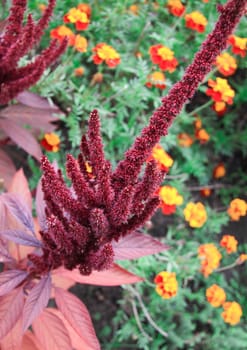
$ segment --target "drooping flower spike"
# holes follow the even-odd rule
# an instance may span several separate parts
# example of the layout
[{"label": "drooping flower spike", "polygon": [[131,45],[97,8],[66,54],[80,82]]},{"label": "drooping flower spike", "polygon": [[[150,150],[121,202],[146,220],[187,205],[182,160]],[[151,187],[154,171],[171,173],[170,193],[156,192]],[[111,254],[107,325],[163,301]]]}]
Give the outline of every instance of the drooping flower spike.
[{"label": "drooping flower spike", "polygon": [[23,24],[24,14],[26,9],[27,1],[25,0],[13,0],[12,6],[10,11],[10,15],[7,20],[7,25],[2,37],[0,39],[0,105],[3,105],[7,103],[19,93],[25,89],[36,83],[43,73],[46,68],[65,50],[66,45],[66,41],[64,41],[60,44],[55,40],[51,42],[48,48],[44,49],[36,59],[32,62],[23,67],[18,67],[18,62],[33,46],[39,42],[51,16],[55,4],[55,0],[49,0],[49,3],[39,21],[35,24],[31,14],[28,15],[26,25]]}]

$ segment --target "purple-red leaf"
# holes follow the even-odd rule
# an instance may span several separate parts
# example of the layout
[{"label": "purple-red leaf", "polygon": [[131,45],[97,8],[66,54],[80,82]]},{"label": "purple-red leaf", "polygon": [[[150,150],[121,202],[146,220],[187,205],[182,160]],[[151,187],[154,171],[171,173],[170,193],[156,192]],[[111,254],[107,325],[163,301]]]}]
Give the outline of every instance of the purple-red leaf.
[{"label": "purple-red leaf", "polygon": [[2,296],[10,292],[26,278],[28,274],[26,271],[18,270],[9,270],[1,273],[0,274],[0,296]]},{"label": "purple-red leaf", "polygon": [[62,276],[72,279],[76,282],[84,284],[88,284],[104,286],[116,286],[124,284],[130,284],[142,281],[142,278],[124,269],[116,264],[115,264],[109,269],[104,271],[98,272],[99,271],[94,271],[88,276],[81,275],[78,269],[75,269],[71,271],[67,270],[63,268],[59,268],[58,270],[54,271],[55,275],[57,273]]},{"label": "purple-red leaf", "polygon": [[21,345],[22,339],[23,333],[22,335],[21,323],[21,319],[19,319],[11,330],[0,342],[0,349],[3,350],[22,350]]},{"label": "purple-red leaf", "polygon": [[16,171],[16,169],[13,162],[9,156],[4,152],[0,149],[0,179],[1,177],[4,181],[4,187],[7,188],[9,187],[13,177]]},{"label": "purple-red leaf", "polygon": [[13,260],[12,256],[9,253],[6,247],[4,247],[6,246],[2,244],[1,239],[0,240],[0,262],[8,262]]},{"label": "purple-red leaf", "polygon": [[39,342],[42,346],[42,350],[71,350],[72,346],[68,332],[63,323],[62,320],[53,313],[46,309],[40,315],[33,323],[32,325],[35,335]]},{"label": "purple-red leaf", "polygon": [[39,162],[42,155],[42,153],[41,148],[39,144],[32,134],[26,129],[25,129],[17,124],[13,121],[9,119],[0,119],[0,127],[8,137],[10,137],[19,147],[23,148],[26,152],[34,157],[35,157]]},{"label": "purple-red leaf", "polygon": [[23,331],[27,330],[27,329],[31,324],[34,319],[38,316],[47,305],[51,294],[51,279],[50,274],[48,274],[41,279],[30,292],[26,299],[23,312]]},{"label": "purple-red leaf", "polygon": [[96,336],[90,315],[85,305],[75,296],[69,292],[64,290],[60,288],[55,288],[55,300],[59,310],[60,310],[65,318],[80,337],[82,337],[87,344],[95,350],[100,349],[100,345]]},{"label": "purple-red leaf", "polygon": [[11,293],[0,298],[0,339],[1,339],[6,336],[7,333],[13,328],[17,321],[20,317],[23,309],[24,303],[24,297],[22,288],[20,288],[11,292]]},{"label": "purple-red leaf", "polygon": [[35,235],[35,230],[32,216],[31,212],[26,204],[18,194],[12,193],[4,193],[6,194],[2,194],[2,198],[3,202],[8,208],[12,215],[23,225]]},{"label": "purple-red leaf", "polygon": [[36,238],[21,230],[15,229],[11,229],[13,230],[9,230],[1,231],[1,235],[7,239],[12,241],[18,244],[22,245],[35,247],[40,248],[42,245],[40,241]]},{"label": "purple-red leaf", "polygon": [[114,260],[127,260],[136,259],[143,256],[150,255],[164,251],[170,248],[169,247],[155,239],[150,236],[138,232],[134,232],[122,238],[120,238],[118,242],[113,242],[114,256]]},{"label": "purple-red leaf", "polygon": [[11,183],[9,188],[8,189],[9,192],[16,193],[20,195],[28,206],[31,212],[32,208],[32,196],[29,187],[27,179],[24,174],[23,169],[19,169],[14,176]]},{"label": "purple-red leaf", "polygon": [[27,106],[29,106],[37,108],[52,110],[57,111],[59,110],[57,106],[53,105],[51,105],[47,99],[40,96],[32,92],[28,91],[24,91],[20,93],[14,98],[23,104]]},{"label": "purple-red leaf", "polygon": [[32,332],[28,330],[24,335],[22,340],[21,349],[22,350],[42,350],[40,344],[39,345],[38,341],[35,336]]}]

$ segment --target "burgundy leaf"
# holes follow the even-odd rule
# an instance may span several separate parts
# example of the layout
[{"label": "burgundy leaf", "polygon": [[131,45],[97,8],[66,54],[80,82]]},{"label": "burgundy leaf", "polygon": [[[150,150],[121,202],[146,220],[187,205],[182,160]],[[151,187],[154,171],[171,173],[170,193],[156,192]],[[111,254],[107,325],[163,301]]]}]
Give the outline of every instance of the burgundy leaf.
[{"label": "burgundy leaf", "polygon": [[59,310],[60,310],[65,318],[80,337],[82,337],[87,344],[95,350],[100,349],[100,346],[94,330],[90,315],[85,305],[75,296],[69,292],[64,290],[60,288],[55,288],[55,300]]},{"label": "burgundy leaf", "polygon": [[21,319],[19,319],[9,333],[1,340],[0,345],[0,349],[3,350],[22,350],[21,348],[22,336],[23,336],[22,332],[21,323]]},{"label": "burgundy leaf", "polygon": [[1,273],[0,274],[0,296],[2,296],[10,292],[26,278],[28,274],[26,271],[18,270],[9,270]]},{"label": "burgundy leaf", "polygon": [[18,244],[22,245],[35,247],[40,248],[42,245],[40,241],[36,238],[35,237],[28,234],[21,230],[15,229],[11,230],[9,230],[1,231],[1,235],[7,239],[12,241]]},{"label": "burgundy leaf", "polygon": [[0,178],[4,180],[4,185],[7,189],[9,187],[13,177],[16,171],[16,169],[12,160],[8,156],[7,154],[0,149]]},{"label": "burgundy leaf", "polygon": [[3,201],[6,205],[13,216],[23,225],[35,235],[35,230],[32,216],[31,212],[26,204],[18,194],[10,193],[6,193],[2,195],[2,199]]},{"label": "burgundy leaf", "polygon": [[6,336],[6,335],[14,326],[20,317],[23,309],[24,303],[24,296],[22,288],[20,288],[11,292],[11,293],[0,298],[0,339],[1,339]]},{"label": "burgundy leaf", "polygon": [[143,280],[142,278],[136,275],[129,272],[116,264],[114,264],[110,269],[103,271],[97,272],[99,271],[94,271],[88,276],[81,275],[78,269],[75,269],[71,271],[61,268],[57,269],[54,273],[57,273],[62,276],[72,279],[76,282],[86,284],[98,285],[103,286],[116,286],[124,284],[129,284],[139,282]]},{"label": "burgundy leaf", "polygon": [[35,157],[39,162],[42,155],[42,153],[41,148],[39,144],[32,134],[26,129],[25,129],[17,124],[12,120],[6,119],[0,119],[0,128],[4,131],[6,135],[12,139],[19,147],[23,148],[26,152],[34,157]]},{"label": "burgundy leaf", "polygon": [[28,91],[24,91],[20,93],[14,98],[23,104],[27,106],[35,107],[36,108],[52,110],[57,111],[59,110],[57,106],[53,105],[51,105],[47,99],[40,96],[32,92]]},{"label": "burgundy leaf", "polygon": [[23,169],[19,169],[14,176],[11,183],[9,189],[8,187],[8,191],[13,193],[17,193],[23,198],[25,202],[28,206],[31,212],[32,208],[32,196],[29,187],[27,179],[24,174]]},{"label": "burgundy leaf", "polygon": [[63,323],[62,320],[49,310],[49,309],[45,309],[33,323],[32,326],[36,337],[42,346],[42,350],[71,350],[72,346],[68,332]]},{"label": "burgundy leaf", "polygon": [[23,331],[27,330],[29,326],[30,326],[32,322],[42,311],[47,305],[51,294],[51,279],[50,274],[48,274],[41,279],[30,292],[26,299],[23,312]]},{"label": "burgundy leaf", "polygon": [[150,255],[169,249],[169,247],[158,241],[150,236],[138,232],[134,232],[122,238],[120,238],[118,242],[113,242],[114,256],[116,260],[127,260],[136,259],[143,256]]},{"label": "burgundy leaf", "polygon": [[36,196],[35,200],[36,206],[36,211],[38,220],[41,230],[46,230],[47,228],[46,220],[45,207],[44,194],[42,190],[41,179],[38,183],[36,191]]}]

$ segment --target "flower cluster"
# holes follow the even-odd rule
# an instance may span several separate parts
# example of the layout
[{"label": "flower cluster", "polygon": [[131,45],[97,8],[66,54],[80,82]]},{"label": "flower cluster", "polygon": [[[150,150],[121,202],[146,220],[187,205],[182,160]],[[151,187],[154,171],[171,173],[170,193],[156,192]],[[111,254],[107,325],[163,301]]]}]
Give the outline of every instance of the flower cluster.
[{"label": "flower cluster", "polygon": [[242,38],[234,35],[230,35],[228,41],[230,43],[232,47],[232,51],[233,53],[241,56],[241,57],[245,57],[247,49],[247,38]]},{"label": "flower cluster", "polygon": [[55,4],[55,0],[50,0],[42,16],[37,23],[35,23],[31,14],[28,15],[25,24],[23,24],[24,16],[26,8],[26,1],[14,1],[10,10],[10,15],[6,21],[6,25],[0,37],[0,105],[6,104],[18,94],[37,82],[43,74],[44,70],[62,54],[66,47],[66,40],[59,44],[55,39],[50,43],[49,47],[43,50],[34,60],[25,66],[19,67],[18,64],[20,59],[27,54],[30,49],[39,42],[43,34],[44,29],[48,24],[50,18]]},{"label": "flower cluster", "polygon": [[225,322],[230,324],[231,325],[235,325],[240,322],[240,319],[243,313],[242,310],[241,306],[236,302],[235,301],[231,302],[228,301],[223,304],[223,308],[224,310],[221,315],[223,319]]},{"label": "flower cluster", "polygon": [[172,272],[164,271],[163,271],[156,275],[154,282],[156,285],[156,291],[161,297],[165,299],[169,299],[175,296],[176,296],[178,289],[178,284],[176,278],[176,274]]},{"label": "flower cluster", "polygon": [[58,135],[54,133],[46,133],[43,137],[41,141],[40,142],[42,146],[43,146],[46,151],[52,152],[56,152],[59,150],[60,146],[60,139]]},{"label": "flower cluster", "polygon": [[200,33],[205,31],[205,28],[208,22],[204,15],[198,11],[194,11],[190,13],[185,15],[186,27],[196,31],[200,32]]},{"label": "flower cluster", "polygon": [[86,30],[88,27],[90,23],[91,9],[89,5],[85,4],[79,4],[75,9],[75,7],[70,9],[68,13],[64,15],[63,21],[64,19],[64,23],[73,23],[78,31]]},{"label": "flower cluster", "polygon": [[234,74],[237,68],[237,62],[235,58],[228,53],[226,52],[223,53],[217,56],[215,64],[218,70],[222,75],[226,76],[230,76]]},{"label": "flower cluster", "polygon": [[173,15],[179,17],[181,17],[185,11],[185,7],[181,2],[180,0],[168,0],[167,5],[168,11]]},{"label": "flower cluster", "polygon": [[222,257],[216,246],[212,243],[208,243],[200,246],[199,245],[198,252],[198,257],[200,258],[201,262],[201,273],[206,277],[208,277],[213,271],[219,267],[220,261]]},{"label": "flower cluster", "polygon": [[238,242],[234,236],[230,235],[224,235],[221,240],[220,242],[220,246],[226,249],[226,252],[229,254],[233,253],[237,251]]},{"label": "flower cluster", "polygon": [[239,220],[241,216],[245,216],[247,213],[247,202],[241,199],[237,198],[233,200],[230,203],[228,210],[227,209],[228,214],[233,221],[237,221]]},{"label": "flower cluster", "polygon": [[177,60],[174,56],[174,52],[167,47],[162,45],[163,44],[158,44],[150,47],[149,51],[150,57],[151,55],[151,60],[153,64],[157,64],[161,70],[163,70],[167,71],[171,73],[174,72],[178,64]]},{"label": "flower cluster", "polygon": [[74,34],[74,32],[69,28],[63,25],[62,25],[52,30],[51,30],[50,34],[51,38],[56,39],[60,41],[64,40],[64,38],[67,38],[68,42],[69,45],[74,47],[78,52],[86,52],[87,50],[88,43],[86,38],[78,34]]},{"label": "flower cluster", "polygon": [[92,50],[94,54],[92,58],[93,58],[93,62],[98,65],[104,62],[106,63],[109,68],[115,68],[120,62],[121,61],[119,53],[111,46],[106,44],[107,43],[100,43],[96,45]]},{"label": "flower cluster", "polygon": [[146,84],[145,85],[149,88],[153,87],[153,86],[162,90],[166,88],[165,81],[165,76],[163,72],[158,71],[154,71],[154,72],[148,75]]},{"label": "flower cluster", "polygon": [[212,98],[214,102],[213,108],[217,113],[219,116],[223,114],[226,110],[226,104],[230,104],[229,105],[233,104],[233,99],[235,95],[235,92],[228,83],[227,80],[219,77],[217,77],[215,81],[211,79],[208,80],[208,83],[209,87],[206,91],[206,94]]},{"label": "flower cluster", "polygon": [[175,213],[176,209],[176,206],[179,205],[183,204],[183,198],[178,192],[176,188],[169,186],[163,186],[159,189],[158,193],[161,200],[160,206],[163,213],[163,214],[168,215]]},{"label": "flower cluster", "polygon": [[194,202],[189,202],[186,206],[183,212],[184,212],[184,216],[186,221],[189,223],[190,227],[194,228],[198,228],[202,227],[205,223],[207,219],[207,214],[206,210],[204,206],[201,202],[193,203]]},{"label": "flower cluster", "polygon": [[164,150],[160,144],[156,144],[153,148],[150,156],[148,157],[147,162],[152,161],[150,160],[155,160],[158,167],[159,168],[165,172],[168,172],[170,167],[173,165],[173,160],[169,154]]},{"label": "flower cluster", "polygon": [[213,284],[213,285],[206,289],[206,297],[208,302],[214,307],[218,307],[223,305],[226,300],[226,294],[223,288],[219,287],[217,284]]}]

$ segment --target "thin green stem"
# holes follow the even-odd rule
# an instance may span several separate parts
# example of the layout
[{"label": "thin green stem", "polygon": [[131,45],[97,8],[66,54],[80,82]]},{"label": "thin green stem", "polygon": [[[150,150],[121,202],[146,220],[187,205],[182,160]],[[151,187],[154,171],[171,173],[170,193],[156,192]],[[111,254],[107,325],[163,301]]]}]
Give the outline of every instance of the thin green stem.
[{"label": "thin green stem", "polygon": [[213,102],[211,99],[204,104],[194,109],[194,110],[187,114],[187,116],[193,116],[194,114],[198,114],[197,113],[211,105]]}]

